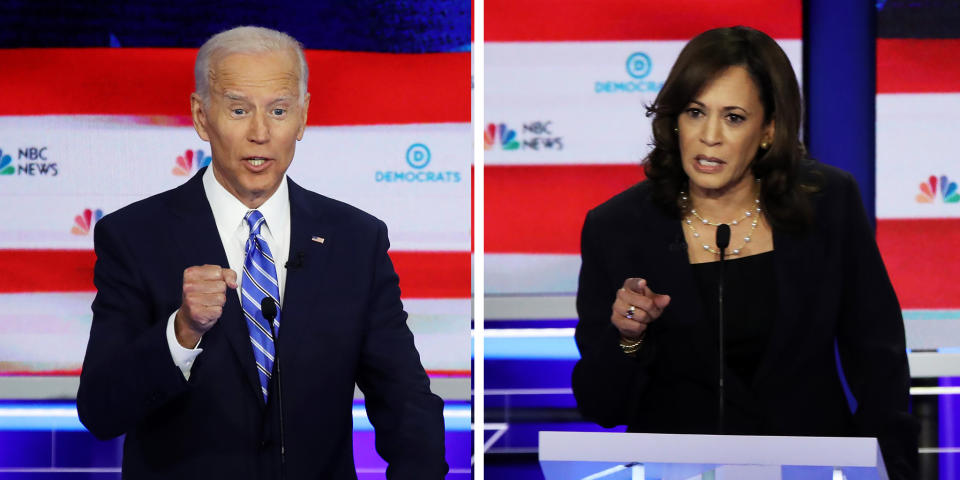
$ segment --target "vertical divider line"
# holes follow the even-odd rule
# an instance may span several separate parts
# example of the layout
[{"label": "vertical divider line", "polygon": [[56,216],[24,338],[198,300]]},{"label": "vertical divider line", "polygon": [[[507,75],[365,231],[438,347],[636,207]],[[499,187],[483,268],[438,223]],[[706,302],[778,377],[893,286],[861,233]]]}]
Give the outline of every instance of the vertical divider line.
[{"label": "vertical divider line", "polygon": [[484,161],[484,140],[483,136],[485,83],[484,76],[484,0],[473,0],[473,45],[471,49],[473,62],[473,90],[471,116],[473,131],[473,264],[472,298],[473,302],[473,396],[473,479],[484,480],[484,361],[484,345],[483,341],[484,323]]}]

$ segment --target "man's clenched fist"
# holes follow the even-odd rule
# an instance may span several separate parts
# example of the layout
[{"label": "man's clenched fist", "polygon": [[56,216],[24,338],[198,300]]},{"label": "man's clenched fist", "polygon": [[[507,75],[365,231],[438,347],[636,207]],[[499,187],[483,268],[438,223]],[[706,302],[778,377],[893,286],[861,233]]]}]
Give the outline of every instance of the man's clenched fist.
[{"label": "man's clenched fist", "polygon": [[215,325],[221,315],[226,299],[227,288],[237,289],[237,272],[215,265],[191,266],[185,270],[183,275],[182,298],[182,304],[175,318],[174,328],[178,342],[185,348],[194,348],[199,342],[203,334]]}]

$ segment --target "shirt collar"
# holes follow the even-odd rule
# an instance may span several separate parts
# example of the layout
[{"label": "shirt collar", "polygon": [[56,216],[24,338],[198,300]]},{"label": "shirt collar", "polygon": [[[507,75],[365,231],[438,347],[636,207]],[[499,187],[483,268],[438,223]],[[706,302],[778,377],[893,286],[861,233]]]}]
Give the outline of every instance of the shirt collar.
[{"label": "shirt collar", "polygon": [[[212,210],[217,228],[222,238],[228,237],[241,226],[248,232],[244,217],[250,209],[224,187],[215,179],[212,164],[204,173],[202,179],[207,198]],[[287,179],[285,174],[278,188],[261,206],[257,208],[266,220],[265,226],[274,238],[287,230],[289,223],[289,196]]]}]

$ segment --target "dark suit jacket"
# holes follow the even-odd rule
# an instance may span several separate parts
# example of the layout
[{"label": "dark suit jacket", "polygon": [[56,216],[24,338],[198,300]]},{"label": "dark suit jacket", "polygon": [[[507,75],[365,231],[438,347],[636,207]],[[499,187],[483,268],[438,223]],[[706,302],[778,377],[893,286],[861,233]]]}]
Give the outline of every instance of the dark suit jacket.
[{"label": "dark suit jacket", "polygon": [[[878,436],[886,464],[894,478],[914,478],[917,460],[917,424],[908,411],[910,379],[906,357],[902,315],[865,214],[855,182],[849,174],[825,165],[815,164],[822,189],[813,195],[815,225],[803,235],[774,230],[774,258],[778,296],[773,332],[752,384],[747,386],[726,369],[726,433],[765,435]],[[572,386],[582,415],[606,427],[625,424],[631,432],[717,433],[717,332],[701,328],[703,313],[679,218],[670,216],[651,202],[652,184],[643,181],[588,212],[582,233],[582,262],[577,299],[579,319],[575,337],[582,357],[573,371]],[[609,319],[617,290],[630,277],[645,278],[654,292],[671,295],[671,302],[660,318],[650,325],[637,358],[626,357],[619,349],[619,334]],[[839,347],[842,368],[859,407],[851,415],[836,367],[835,344]]]},{"label": "dark suit jacket", "polygon": [[[221,320],[205,334],[188,383],[172,361],[165,335],[167,319],[180,306],[183,269],[208,263],[229,267],[201,181],[203,169],[183,186],[135,203],[103,218],[95,227],[96,264],[94,278],[98,292],[92,307],[94,316],[77,399],[80,420],[99,439],[126,434],[122,471],[125,478],[210,478],[255,479],[278,478],[280,442],[276,382],[268,404],[264,406],[250,342],[237,295],[229,289]],[[278,345],[281,357],[286,479],[356,479],[352,450],[352,407],[355,381],[364,393],[368,416],[375,428],[377,452],[389,463],[388,478],[441,479],[445,473],[442,400],[432,394],[401,305],[398,278],[389,259],[386,225],[356,208],[308,191],[289,181],[291,228],[290,259],[302,254],[302,267],[288,269]],[[325,244],[310,241],[315,234],[325,237]]]}]

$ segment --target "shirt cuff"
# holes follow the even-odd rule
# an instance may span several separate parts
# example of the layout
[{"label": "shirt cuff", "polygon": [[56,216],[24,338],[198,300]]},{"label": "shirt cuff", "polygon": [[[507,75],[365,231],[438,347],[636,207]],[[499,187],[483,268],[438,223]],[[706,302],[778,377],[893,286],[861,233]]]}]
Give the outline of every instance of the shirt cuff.
[{"label": "shirt cuff", "polygon": [[189,380],[192,366],[197,356],[204,350],[199,347],[200,341],[198,341],[197,346],[191,349],[185,348],[181,345],[176,338],[175,330],[174,326],[175,318],[179,310],[172,313],[168,319],[166,334],[169,349],[173,360],[175,364],[182,372],[186,380]]}]

